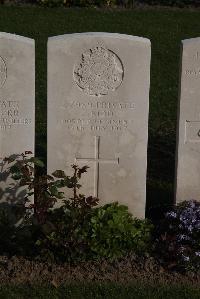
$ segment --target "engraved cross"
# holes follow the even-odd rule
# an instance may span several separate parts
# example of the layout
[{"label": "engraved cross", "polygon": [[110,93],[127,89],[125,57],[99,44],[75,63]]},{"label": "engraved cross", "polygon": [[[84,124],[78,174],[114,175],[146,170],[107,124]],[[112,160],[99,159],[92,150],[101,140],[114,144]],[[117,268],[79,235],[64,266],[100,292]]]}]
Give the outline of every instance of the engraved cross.
[{"label": "engraved cross", "polygon": [[97,197],[98,197],[99,187],[99,164],[119,164],[119,158],[111,159],[101,159],[99,158],[100,146],[100,136],[94,136],[95,146],[94,158],[81,158],[77,157],[75,158],[75,162],[80,162],[84,163],[89,162],[93,162],[94,164],[94,196]]}]

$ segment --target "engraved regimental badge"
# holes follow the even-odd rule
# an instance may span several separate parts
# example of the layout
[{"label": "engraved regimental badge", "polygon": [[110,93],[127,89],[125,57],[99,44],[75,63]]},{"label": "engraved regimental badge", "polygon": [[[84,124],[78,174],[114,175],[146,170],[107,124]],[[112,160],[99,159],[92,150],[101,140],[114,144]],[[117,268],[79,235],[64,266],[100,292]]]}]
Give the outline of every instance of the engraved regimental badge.
[{"label": "engraved regimental badge", "polygon": [[7,70],[5,62],[1,56],[0,57],[0,88],[3,86],[6,80],[7,76]]},{"label": "engraved regimental badge", "polygon": [[113,52],[109,50],[102,46],[97,46],[97,47],[90,49],[86,52],[82,54],[81,60],[74,66],[74,79],[77,85],[87,94],[92,96],[96,96],[107,95],[111,91],[116,90],[121,84],[123,80],[124,72],[122,63],[118,56]]}]

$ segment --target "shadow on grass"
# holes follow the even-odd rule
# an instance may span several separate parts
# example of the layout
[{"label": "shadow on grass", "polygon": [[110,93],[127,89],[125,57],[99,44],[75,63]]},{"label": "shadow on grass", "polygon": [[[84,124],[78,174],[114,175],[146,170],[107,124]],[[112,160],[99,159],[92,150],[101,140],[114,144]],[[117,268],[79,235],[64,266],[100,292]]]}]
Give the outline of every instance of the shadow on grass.
[{"label": "shadow on grass", "polygon": [[169,137],[169,132],[165,135],[164,133],[158,134],[153,133],[155,132],[150,132],[149,140],[148,155],[147,183],[147,189],[146,212],[146,217],[156,221],[162,218],[165,212],[173,206],[174,202],[174,183],[175,161],[175,135],[174,131]]},{"label": "shadow on grass", "polygon": [[27,298],[34,299],[44,298],[52,299],[59,298],[66,299],[70,298],[85,299],[102,299],[100,298],[109,299],[130,299],[161,299],[159,298],[168,299],[199,299],[200,293],[200,289],[196,289],[190,286],[171,286],[157,285],[153,286],[140,283],[135,283],[127,286],[110,283],[99,283],[77,284],[73,283],[65,286],[60,287],[46,286],[29,286],[25,285],[19,286],[0,286],[0,299],[14,299],[18,298],[23,299]]}]

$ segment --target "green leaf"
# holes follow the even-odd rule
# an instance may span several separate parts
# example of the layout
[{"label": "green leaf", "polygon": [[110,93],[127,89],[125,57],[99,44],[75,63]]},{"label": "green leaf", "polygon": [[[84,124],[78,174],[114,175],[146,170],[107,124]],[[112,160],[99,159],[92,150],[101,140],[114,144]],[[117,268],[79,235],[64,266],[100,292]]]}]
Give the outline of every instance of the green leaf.
[{"label": "green leaf", "polygon": [[56,186],[57,188],[61,188],[65,187],[65,183],[63,179],[62,180],[58,180],[53,182],[53,186]]},{"label": "green leaf", "polygon": [[8,162],[8,164],[12,163],[13,162],[22,155],[13,154],[8,157],[4,158],[4,161]]},{"label": "green leaf", "polygon": [[18,180],[22,178],[22,176],[20,172],[16,173],[11,176],[14,180]]},{"label": "green leaf", "polygon": [[43,161],[40,160],[40,159],[33,157],[31,158],[27,161],[31,162],[35,163],[33,164],[39,167],[43,167],[42,168],[45,166],[43,162]]},{"label": "green leaf", "polygon": [[38,240],[34,243],[38,246],[40,246],[42,244],[41,240]]},{"label": "green leaf", "polygon": [[64,171],[62,170],[57,170],[53,172],[52,175],[57,178],[65,178],[66,176]]},{"label": "green leaf", "polygon": [[51,196],[49,192],[47,191],[45,191],[44,194],[46,198],[50,198]]},{"label": "green leaf", "polygon": [[51,195],[56,196],[58,195],[58,190],[56,186],[51,186],[49,189],[51,193]]},{"label": "green leaf", "polygon": [[66,196],[64,196],[64,192],[58,192],[57,197],[58,199],[62,199]]},{"label": "green leaf", "polygon": [[30,192],[29,191],[28,196],[32,196],[34,193],[35,192]]},{"label": "green leaf", "polygon": [[19,173],[20,171],[20,167],[17,163],[15,164],[14,165],[10,167],[10,172],[14,174],[15,173]]}]

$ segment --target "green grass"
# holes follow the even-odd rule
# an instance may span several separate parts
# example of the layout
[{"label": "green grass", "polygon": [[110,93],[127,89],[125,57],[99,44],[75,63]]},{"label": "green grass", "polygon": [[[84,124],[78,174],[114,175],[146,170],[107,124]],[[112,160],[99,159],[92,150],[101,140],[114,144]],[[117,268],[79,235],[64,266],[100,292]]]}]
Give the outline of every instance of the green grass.
[{"label": "green grass", "polygon": [[[149,131],[148,166],[148,176],[147,205],[148,209],[153,206],[163,206],[164,203],[169,204],[173,199],[174,160],[176,133],[176,121],[178,90],[178,86],[180,51],[180,43],[182,39],[192,38],[200,35],[200,11],[155,9],[147,10],[106,10],[78,8],[68,9],[57,8],[51,9],[35,7],[6,7],[0,6],[0,31],[15,33],[36,39],[36,103],[37,107],[36,114],[37,125],[36,130],[36,151],[37,155],[46,156],[46,45],[48,37],[67,33],[96,31],[115,32],[146,37],[150,39],[152,43],[151,81],[150,102]],[[157,213],[157,209],[154,209],[154,213]]]},{"label": "green grass", "polygon": [[66,299],[70,298],[77,299],[133,299],[200,299],[200,289],[195,289],[191,287],[187,287],[175,286],[171,287],[161,286],[146,286],[138,284],[131,285],[127,286],[118,285],[114,284],[103,284],[92,283],[86,284],[76,285],[76,284],[63,287],[55,288],[51,286],[47,287],[31,286],[18,286],[0,287],[0,299],[28,299],[26,298],[35,299],[46,299],[44,298],[53,299]]}]

